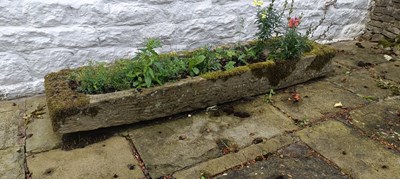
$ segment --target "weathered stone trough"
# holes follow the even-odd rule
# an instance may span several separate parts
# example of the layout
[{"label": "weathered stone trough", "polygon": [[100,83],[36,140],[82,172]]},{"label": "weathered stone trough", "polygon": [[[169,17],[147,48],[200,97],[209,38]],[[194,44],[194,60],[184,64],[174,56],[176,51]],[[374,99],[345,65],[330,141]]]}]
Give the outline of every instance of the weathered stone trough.
[{"label": "weathered stone trough", "polygon": [[76,92],[69,87],[68,77],[72,70],[63,70],[59,72],[48,74],[45,78],[45,87],[48,106],[52,120],[54,130],[62,134],[128,124],[164,117],[179,113],[207,107],[223,103],[237,100],[242,98],[266,93],[271,89],[278,89],[305,82],[309,80],[327,75],[332,69],[332,65],[331,60],[334,55],[334,50],[325,46],[318,46],[318,48],[305,55],[300,59],[275,62],[271,61],[257,63],[239,67],[226,71],[211,72],[197,77],[189,78],[160,86],[144,89],[139,92],[135,89],[104,94],[88,95]]}]

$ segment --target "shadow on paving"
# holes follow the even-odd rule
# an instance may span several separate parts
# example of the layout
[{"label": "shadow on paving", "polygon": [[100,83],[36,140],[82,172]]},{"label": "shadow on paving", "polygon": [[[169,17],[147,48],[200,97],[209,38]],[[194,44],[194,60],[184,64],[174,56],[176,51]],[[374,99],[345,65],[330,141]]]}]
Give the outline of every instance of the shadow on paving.
[{"label": "shadow on paving", "polygon": [[127,125],[96,129],[97,130],[85,131],[79,132],[66,134],[62,135],[61,140],[61,149],[66,151],[75,149],[79,148],[83,148],[89,145],[100,142],[106,140],[111,137],[116,135],[120,135],[124,136],[128,135],[127,130],[141,128],[154,125],[166,123],[170,121],[178,120],[188,116],[188,114],[195,114],[200,112],[203,110],[195,110],[197,111],[186,112],[167,117],[160,118],[152,120],[147,121],[143,121],[136,123]]},{"label": "shadow on paving", "polygon": [[256,160],[261,160],[255,163],[239,168],[234,169],[215,178],[225,179],[238,178],[270,178],[274,179],[295,178],[333,178],[331,179],[349,178],[340,171],[337,166],[327,163],[305,144],[299,142],[290,145],[268,156],[260,157],[256,158]]}]

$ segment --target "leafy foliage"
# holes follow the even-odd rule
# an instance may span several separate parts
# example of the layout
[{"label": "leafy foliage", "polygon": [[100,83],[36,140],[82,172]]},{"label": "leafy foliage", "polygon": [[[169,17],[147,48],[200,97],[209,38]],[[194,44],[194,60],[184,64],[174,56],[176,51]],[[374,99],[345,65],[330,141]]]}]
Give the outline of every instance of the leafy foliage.
[{"label": "leafy foliage", "polygon": [[289,28],[283,37],[281,37],[274,39],[271,44],[268,48],[270,49],[269,59],[279,60],[294,59],[300,58],[300,57],[304,52],[309,51],[310,51],[312,47],[310,43],[308,43],[307,37],[303,36],[299,33],[297,32],[295,28]]},{"label": "leafy foliage", "polygon": [[228,48],[218,48],[204,47],[194,51],[189,55],[176,54],[170,55],[160,55],[154,50],[161,46],[160,41],[154,39],[150,39],[144,48],[140,50],[133,59],[123,59],[111,64],[99,63],[94,63],[92,61],[89,65],[78,70],[70,76],[70,80],[78,84],[78,91],[85,93],[92,94],[104,93],[123,90],[131,88],[136,88],[151,87],[155,85],[161,85],[167,82],[176,80],[190,76],[196,76],[210,71],[225,70],[231,69],[237,66],[248,64],[247,60],[259,59],[261,51],[257,45],[249,46],[240,46]]},{"label": "leafy foliage", "polygon": [[272,0],[268,7],[261,8],[261,6],[257,6],[256,23],[259,30],[257,34],[259,40],[267,40],[271,38],[273,33],[274,33],[276,28],[280,25],[281,21],[281,17],[274,7],[274,4],[275,0]]}]

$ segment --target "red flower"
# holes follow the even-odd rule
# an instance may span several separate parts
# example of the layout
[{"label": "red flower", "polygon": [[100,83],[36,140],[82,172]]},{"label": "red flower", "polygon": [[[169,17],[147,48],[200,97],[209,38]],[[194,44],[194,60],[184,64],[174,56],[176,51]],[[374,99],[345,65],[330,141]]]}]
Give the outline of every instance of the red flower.
[{"label": "red flower", "polygon": [[296,17],[292,18],[290,18],[289,21],[288,25],[290,29],[291,28],[295,28],[299,25],[300,21],[300,19]]}]

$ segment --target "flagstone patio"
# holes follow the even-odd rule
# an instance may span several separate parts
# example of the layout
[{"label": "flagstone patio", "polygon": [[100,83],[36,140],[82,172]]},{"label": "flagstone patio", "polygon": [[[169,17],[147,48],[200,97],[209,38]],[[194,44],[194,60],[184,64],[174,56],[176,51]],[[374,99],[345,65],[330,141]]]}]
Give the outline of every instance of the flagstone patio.
[{"label": "flagstone patio", "polygon": [[[389,89],[382,89],[378,84],[383,81],[400,86],[400,58],[390,62],[385,59],[383,50],[372,48],[376,45],[369,42],[362,42],[363,48],[356,46],[354,41],[331,44],[339,51],[334,59],[335,71],[330,76],[280,90],[267,103],[265,95],[248,98],[211,108],[173,116],[161,120],[66,135],[62,136],[53,132],[44,96],[40,96],[0,102],[0,178],[58,178],[160,178],[164,177],[185,178],[213,177],[218,178],[393,178],[400,177],[400,96]],[[302,98],[297,102],[291,99],[294,92]],[[342,103],[342,107],[333,107],[338,103]]]}]

